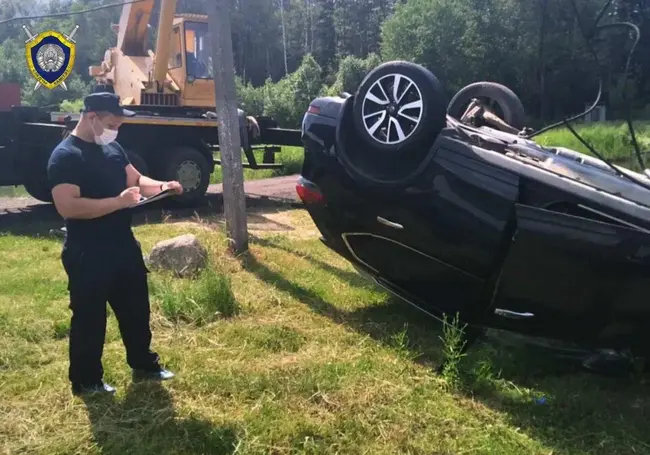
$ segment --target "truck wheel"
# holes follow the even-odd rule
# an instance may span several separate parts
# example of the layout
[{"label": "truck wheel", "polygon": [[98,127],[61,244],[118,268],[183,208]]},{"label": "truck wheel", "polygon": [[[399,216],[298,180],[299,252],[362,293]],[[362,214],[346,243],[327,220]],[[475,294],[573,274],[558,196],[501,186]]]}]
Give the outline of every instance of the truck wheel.
[{"label": "truck wheel", "polygon": [[51,192],[52,189],[47,177],[37,178],[39,177],[33,177],[25,181],[23,185],[28,193],[34,198],[40,201],[48,203],[53,203],[53,198]]},{"label": "truck wheel", "polygon": [[483,99],[487,101],[488,106],[494,109],[494,114],[513,127],[520,130],[524,128],[526,119],[525,109],[520,99],[512,90],[505,86],[494,82],[476,82],[463,88],[454,96],[450,102],[447,110],[449,115],[454,118],[460,120],[473,98]]},{"label": "truck wheel", "polygon": [[359,136],[366,144],[374,150],[391,153],[400,152],[419,147],[429,147],[445,125],[446,117],[447,98],[441,84],[434,74],[422,66],[410,62],[395,61],[382,64],[370,72],[364,79],[356,92],[353,108],[353,120]]},{"label": "truck wheel", "polygon": [[184,190],[183,194],[175,197],[176,201],[186,204],[192,203],[204,196],[209,185],[210,177],[210,168],[207,159],[199,151],[194,148],[186,146],[180,146],[168,150],[163,157],[162,170],[161,177],[166,181],[171,181],[176,180],[182,185]]},{"label": "truck wheel", "polygon": [[130,150],[126,150],[128,158],[131,163],[142,175],[149,176],[149,170],[147,165],[144,159],[141,155]]}]

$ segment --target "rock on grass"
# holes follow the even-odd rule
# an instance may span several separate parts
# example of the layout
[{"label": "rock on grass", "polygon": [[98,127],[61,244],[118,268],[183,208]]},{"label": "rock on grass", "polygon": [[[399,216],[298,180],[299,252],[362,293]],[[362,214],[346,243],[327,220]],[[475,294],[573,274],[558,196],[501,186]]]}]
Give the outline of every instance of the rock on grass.
[{"label": "rock on grass", "polygon": [[159,242],[153,248],[148,258],[148,264],[150,268],[161,270],[169,271],[180,277],[187,277],[194,276],[207,265],[208,257],[207,249],[203,246],[196,236],[192,234],[186,234]]}]

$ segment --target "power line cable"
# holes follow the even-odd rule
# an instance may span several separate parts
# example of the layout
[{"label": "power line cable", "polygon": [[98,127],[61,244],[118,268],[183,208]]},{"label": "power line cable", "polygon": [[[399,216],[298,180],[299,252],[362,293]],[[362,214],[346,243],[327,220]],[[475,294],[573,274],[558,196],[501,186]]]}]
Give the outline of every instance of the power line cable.
[{"label": "power line cable", "polygon": [[60,17],[83,14],[100,10],[132,4],[141,2],[146,0],[133,0],[129,1],[99,6],[83,10],[66,12],[57,13],[53,13],[45,15],[30,16],[18,17],[7,19],[0,21],[0,25],[15,21],[23,20],[23,21],[39,19],[45,19],[49,18]]},{"label": "power line cable", "polygon": [[[627,107],[626,112],[626,119],[628,128],[631,135],[634,148],[638,161],[642,169],[645,169],[645,164],[642,158],[640,149],[632,122],[631,113],[631,107],[626,95],[626,89],[631,60],[641,36],[639,27],[634,24],[627,22],[619,22],[600,25],[598,24],[613,1],[609,0],[598,15],[592,29],[588,31],[585,29],[581,19],[581,15],[577,5],[576,0],[571,0],[575,15],[578,20],[578,25],[585,40],[588,50],[591,54],[599,70],[601,70],[600,63],[596,52],[591,42],[599,30],[621,27],[631,28],[635,35],[633,44],[628,55],[623,76],[624,83],[623,88],[623,97],[626,102]],[[599,102],[602,94],[603,82],[603,78],[602,71],[600,71],[599,88],[597,98],[593,105],[585,112],[579,115],[562,121],[527,136],[529,138],[538,135],[543,132],[561,125],[566,126],[574,136],[598,158],[603,161],[619,175],[628,179],[640,186],[646,189],[650,190],[650,185],[638,180],[627,173],[621,171],[607,159],[596,151],[593,146],[586,142],[570,124],[570,122],[576,119],[587,115],[590,111],[594,109]]]}]

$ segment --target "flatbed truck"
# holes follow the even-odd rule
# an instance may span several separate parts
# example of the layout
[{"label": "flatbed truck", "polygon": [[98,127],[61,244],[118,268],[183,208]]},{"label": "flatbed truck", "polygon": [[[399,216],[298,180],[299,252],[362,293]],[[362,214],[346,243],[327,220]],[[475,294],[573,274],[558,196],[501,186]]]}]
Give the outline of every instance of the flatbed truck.
[{"label": "flatbed truck", "polygon": [[[177,180],[183,185],[185,192],[175,200],[189,206],[199,201],[206,192],[213,172],[221,164],[214,154],[219,151],[217,119],[192,118],[169,115],[165,116],[155,115],[140,110],[136,117],[127,118],[120,129],[117,140],[125,148],[130,160],[138,170],[144,174],[160,180]],[[9,111],[0,112],[0,186],[23,186],[32,197],[44,202],[52,202],[51,186],[47,178],[47,162],[54,147],[74,128],[80,114],[60,112],[48,112],[35,107],[15,106]],[[266,117],[258,117],[259,133],[253,138],[245,124],[246,120],[240,111],[240,136],[244,158],[243,167],[253,169],[268,169],[279,168],[283,165],[276,162],[276,155],[282,151],[282,146],[301,146],[299,130],[281,129],[273,119]],[[262,162],[258,162],[256,155],[263,151]]]},{"label": "flatbed truck", "polygon": [[[207,16],[195,14],[176,14],[176,0],[161,0],[155,52],[146,46],[150,17],[156,0],[143,0],[124,4],[119,24],[111,26],[117,37],[116,46],[107,50],[100,65],[89,67],[89,75],[95,79],[94,91],[108,91],[118,95],[123,105],[137,113],[136,117],[126,118],[116,139],[125,149],[131,161],[140,172],[160,180],[177,180],[184,186],[184,194],[175,198],[180,202],[192,205],[206,193],[212,174],[221,161],[214,158],[219,149],[218,125],[215,112],[215,85],[210,70],[212,66]],[[30,195],[42,201],[51,202],[51,187],[47,178],[46,165],[52,150],[74,127],[79,118],[80,113],[54,112],[41,108],[15,105],[0,114],[0,186],[23,186]],[[268,116],[252,117],[239,110],[239,131],[246,168],[263,169],[282,167],[274,159],[283,146],[302,146],[300,130],[279,128],[277,122]],[[263,151],[262,163],[257,162],[255,152]]]}]

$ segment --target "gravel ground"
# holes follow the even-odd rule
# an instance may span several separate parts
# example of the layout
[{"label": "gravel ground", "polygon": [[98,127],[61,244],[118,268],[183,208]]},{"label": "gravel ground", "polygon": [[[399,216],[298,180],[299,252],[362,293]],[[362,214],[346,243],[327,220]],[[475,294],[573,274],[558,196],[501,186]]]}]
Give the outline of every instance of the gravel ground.
[{"label": "gravel ground", "polygon": [[[299,202],[295,187],[298,179],[300,175],[293,175],[281,177],[249,181],[245,182],[245,191],[248,196],[259,197],[263,197],[290,202]],[[213,194],[218,193],[222,193],[223,188],[221,184],[210,185],[208,192]]]}]

